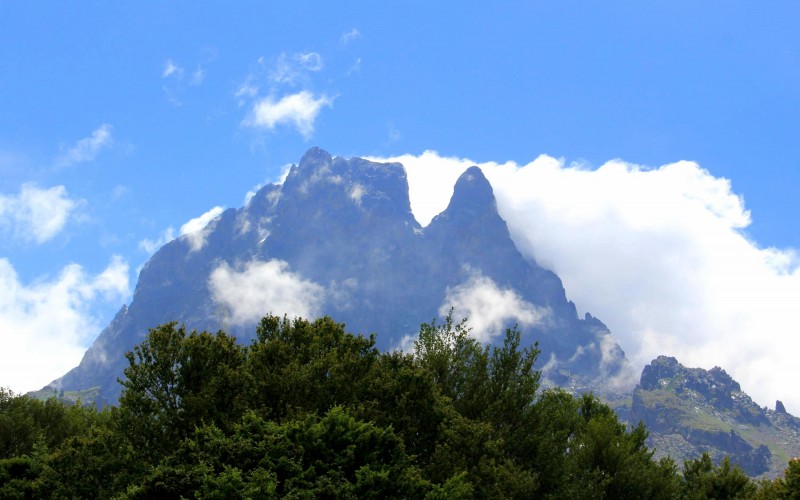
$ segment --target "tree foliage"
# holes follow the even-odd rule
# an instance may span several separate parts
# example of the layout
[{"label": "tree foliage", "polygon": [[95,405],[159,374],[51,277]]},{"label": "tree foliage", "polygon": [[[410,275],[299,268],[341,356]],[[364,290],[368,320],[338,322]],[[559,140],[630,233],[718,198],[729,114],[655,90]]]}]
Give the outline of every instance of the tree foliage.
[{"label": "tree foliage", "polygon": [[716,466],[707,455],[685,463],[682,474],[671,460],[653,461],[644,426],[632,428],[620,423],[613,411],[591,394],[577,398],[559,389],[542,390],[535,365],[539,352],[536,345],[523,349],[520,331],[510,327],[499,346],[485,346],[469,335],[469,326],[448,316],[440,323],[422,324],[413,353],[379,352],[374,338],[348,334],[344,326],[327,317],[312,321],[267,316],[259,323],[254,342],[243,346],[225,333],[189,332],[174,322],[158,326],[129,354],[119,406],[101,410],[56,401],[39,401],[0,389],[0,498],[262,498],[293,497],[326,498],[797,498],[800,491],[800,461],[791,461],[784,477],[755,484],[727,460]]}]

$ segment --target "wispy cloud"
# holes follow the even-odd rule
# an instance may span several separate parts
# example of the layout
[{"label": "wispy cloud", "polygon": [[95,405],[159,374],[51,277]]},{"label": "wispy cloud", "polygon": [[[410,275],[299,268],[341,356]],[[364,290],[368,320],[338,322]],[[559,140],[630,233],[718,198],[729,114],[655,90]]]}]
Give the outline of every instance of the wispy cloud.
[{"label": "wispy cloud", "polygon": [[174,227],[168,227],[157,239],[143,239],[138,244],[138,248],[149,255],[153,254],[164,245],[176,238]]},{"label": "wispy cloud", "polygon": [[[478,163],[494,187],[499,209],[521,251],[561,276],[568,294],[581,310],[590,312],[607,324],[638,370],[659,354],[673,355],[686,365],[710,368],[715,365],[725,367],[761,405],[782,399],[793,412],[800,412],[800,397],[795,388],[796,360],[800,355],[800,338],[796,331],[797,305],[800,301],[800,260],[795,249],[763,248],[742,233],[752,220],[741,196],[733,192],[729,180],[716,177],[693,162],[678,162],[651,169],[615,160],[596,168],[565,164],[563,160],[542,156],[524,166],[513,163]],[[382,160],[402,162],[408,171],[412,210],[423,225],[446,207],[455,180],[473,162],[467,159],[442,157],[431,151],[418,156],[408,155]]]},{"label": "wispy cloud", "polygon": [[272,97],[267,97],[255,103],[249,116],[241,123],[246,126],[265,129],[272,131],[279,125],[286,125],[294,127],[305,139],[309,139],[313,134],[315,121],[323,107],[332,107],[333,99],[323,94],[317,97],[310,92],[305,90],[294,94],[287,95],[277,100]]},{"label": "wispy cloud", "polygon": [[193,73],[190,81],[190,85],[197,86],[201,85],[205,79],[206,73],[204,69],[198,67]]},{"label": "wispy cloud", "polygon": [[129,297],[128,265],[121,257],[114,257],[104,271],[94,276],[88,274],[77,263],[66,266],[57,277],[51,280],[37,280],[30,284],[21,283],[13,265],[6,259],[0,257],[0,341],[3,347],[0,351],[0,385],[9,387],[17,393],[39,389],[78,364],[88,344],[100,331],[100,319],[93,312],[99,304],[120,303]]},{"label": "wispy cloud", "polygon": [[340,38],[340,43],[345,44],[345,45],[351,42],[360,38],[361,34],[356,28],[352,28],[352,29],[342,34]]},{"label": "wispy cloud", "polygon": [[79,163],[88,162],[95,160],[99,153],[113,143],[112,134],[113,127],[108,124],[103,124],[93,131],[90,136],[79,140],[77,143],[67,149],[56,161],[56,167],[65,167],[74,165]]},{"label": "wispy cloud", "polygon": [[355,73],[356,73],[360,72],[362,64],[362,60],[359,56],[354,62],[348,70],[345,75],[345,76],[349,76]]},{"label": "wispy cloud", "polygon": [[168,77],[178,78],[182,77],[184,73],[184,69],[176,64],[173,60],[169,59],[164,63],[164,68],[162,74],[162,78],[170,78]]},{"label": "wispy cloud", "polygon": [[310,318],[317,317],[326,293],[323,287],[292,272],[286,262],[278,260],[270,261],[252,261],[240,268],[233,268],[226,264],[219,265],[210,275],[209,285],[214,301],[225,308],[228,315],[225,320],[237,325],[252,323],[269,313]]},{"label": "wispy cloud", "polygon": [[9,231],[17,239],[41,244],[51,239],[63,230],[68,220],[83,202],[75,199],[70,198],[65,187],[61,185],[45,189],[40,188],[32,184],[26,184],[21,187],[19,195],[0,195],[0,226]]},{"label": "wispy cloud", "polygon": [[[319,72],[323,67],[323,60],[320,54],[316,52],[308,52],[306,53],[296,53],[289,55],[285,53],[280,54],[271,69],[269,69],[269,80],[274,84],[294,86],[308,83],[310,73]],[[263,58],[259,60],[259,64],[264,65]]]},{"label": "wispy cloud", "polygon": [[224,208],[220,206],[216,206],[199,216],[192,219],[181,226],[180,231],[180,235],[186,237],[192,251],[197,251],[201,249],[205,246],[208,233],[207,227],[209,223],[223,212]]},{"label": "wispy cloud", "polygon": [[323,62],[321,57],[319,53],[313,52],[306,53],[299,53],[295,54],[294,58],[303,69],[314,72],[320,71],[323,67]]},{"label": "wispy cloud", "polygon": [[[167,59],[164,63],[161,76],[165,81],[162,88],[169,102],[176,106],[183,106],[182,98],[184,97],[189,87],[198,87],[202,85],[207,75],[207,71],[202,64],[198,64],[193,71],[188,71],[182,66],[172,59]],[[211,55],[212,59],[216,55]]]}]

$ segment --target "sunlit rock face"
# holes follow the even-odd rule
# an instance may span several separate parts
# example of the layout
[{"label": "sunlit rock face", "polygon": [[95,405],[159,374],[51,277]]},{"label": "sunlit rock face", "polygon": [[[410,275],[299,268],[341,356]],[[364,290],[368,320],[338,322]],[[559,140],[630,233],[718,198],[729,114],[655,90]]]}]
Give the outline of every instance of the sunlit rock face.
[{"label": "sunlit rock face", "polygon": [[292,169],[283,184],[263,186],[243,208],[227,210],[197,233],[183,236],[164,245],[142,269],[131,304],[120,311],[87,352],[80,365],[53,384],[69,390],[98,386],[105,400],[116,401],[121,387],[116,381],[127,363],[124,354],[144,339],[149,327],[174,320],[196,329],[223,329],[246,341],[253,336],[258,319],[267,313],[310,316],[329,315],[355,333],[375,333],[381,349],[408,348],[421,324],[453,310],[456,320],[468,315],[476,338],[490,342],[501,339],[504,329],[518,323],[526,346],[538,340],[542,353],[538,367],[554,380],[606,381],[614,379],[628,365],[624,355],[603,323],[589,315],[579,318],[557,275],[520,254],[498,212],[492,188],[479,168],[471,167],[457,180],[449,207],[423,229],[411,213],[406,172],[401,164],[334,157],[320,148],[311,148]]}]

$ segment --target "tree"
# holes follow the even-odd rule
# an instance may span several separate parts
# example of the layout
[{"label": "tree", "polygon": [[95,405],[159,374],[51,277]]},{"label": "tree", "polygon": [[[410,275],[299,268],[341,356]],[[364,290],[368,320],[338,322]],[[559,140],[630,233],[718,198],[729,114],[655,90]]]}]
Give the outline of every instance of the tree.
[{"label": "tree", "polygon": [[242,412],[243,380],[240,370],[245,361],[245,351],[234,339],[224,333],[192,332],[188,336],[184,327],[169,323],[151,330],[145,341],[126,354],[130,366],[124,370],[123,390],[120,399],[120,416],[130,433],[130,438],[146,455],[154,459],[172,448],[182,439],[190,435],[196,426],[206,422],[212,422],[224,428],[227,422],[233,420]]},{"label": "tree", "polygon": [[684,477],[684,497],[692,499],[725,499],[748,498],[756,494],[756,486],[739,466],[731,466],[730,457],[725,457],[719,466],[714,465],[708,453],[704,453],[700,458],[685,461],[683,473]]}]

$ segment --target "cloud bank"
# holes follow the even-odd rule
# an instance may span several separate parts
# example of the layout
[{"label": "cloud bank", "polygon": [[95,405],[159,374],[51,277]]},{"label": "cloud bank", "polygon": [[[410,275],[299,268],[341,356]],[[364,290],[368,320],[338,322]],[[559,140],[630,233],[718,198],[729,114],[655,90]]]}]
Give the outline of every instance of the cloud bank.
[{"label": "cloud bank", "polygon": [[114,257],[104,271],[94,276],[89,275],[77,263],[66,266],[55,279],[37,280],[30,284],[21,284],[13,266],[6,258],[0,258],[0,345],[0,386],[9,387],[16,393],[39,389],[78,364],[89,342],[99,333],[101,320],[91,312],[102,303],[121,303],[129,296],[128,265],[121,257]]},{"label": "cloud bank", "polygon": [[468,166],[478,164],[494,187],[499,209],[519,249],[562,277],[568,295],[582,311],[589,311],[607,324],[638,371],[658,354],[676,356],[684,365],[708,368],[718,365],[729,371],[760,404],[772,406],[777,398],[783,400],[790,412],[800,413],[800,395],[795,389],[796,359],[800,358],[800,331],[795,312],[800,301],[800,261],[794,249],[764,248],[748,238],[744,230],[751,222],[742,197],[733,192],[729,181],[712,175],[695,163],[683,161],[650,169],[614,159],[594,170],[543,155],[524,166],[513,163],[477,163],[467,159],[441,157],[433,151],[416,156],[410,155],[375,160],[403,162],[408,172],[412,210],[423,225],[446,207],[456,179]]},{"label": "cloud bank", "polygon": [[269,261],[252,261],[238,268],[223,264],[213,270],[208,281],[213,300],[227,311],[227,320],[236,325],[256,322],[269,313],[312,318],[318,316],[325,296],[325,291],[323,287],[290,271],[288,263],[279,259]]},{"label": "cloud bank", "polygon": [[31,184],[23,184],[18,195],[0,195],[0,227],[8,231],[17,239],[24,241],[40,244],[52,239],[63,230],[68,220],[83,202],[70,198],[65,187],[61,185],[44,189]]}]

